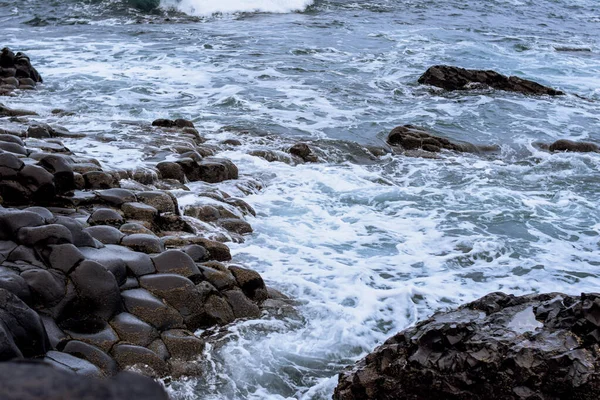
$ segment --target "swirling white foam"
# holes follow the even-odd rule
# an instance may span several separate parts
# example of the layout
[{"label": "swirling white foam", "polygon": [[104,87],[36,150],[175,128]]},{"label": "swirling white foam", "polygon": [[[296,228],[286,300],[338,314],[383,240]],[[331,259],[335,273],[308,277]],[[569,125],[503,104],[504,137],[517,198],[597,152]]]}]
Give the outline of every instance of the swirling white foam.
[{"label": "swirling white foam", "polygon": [[173,7],[189,15],[208,16],[219,13],[225,14],[253,12],[276,13],[285,13],[303,11],[309,6],[313,4],[313,0],[161,0],[161,6],[166,7]]}]

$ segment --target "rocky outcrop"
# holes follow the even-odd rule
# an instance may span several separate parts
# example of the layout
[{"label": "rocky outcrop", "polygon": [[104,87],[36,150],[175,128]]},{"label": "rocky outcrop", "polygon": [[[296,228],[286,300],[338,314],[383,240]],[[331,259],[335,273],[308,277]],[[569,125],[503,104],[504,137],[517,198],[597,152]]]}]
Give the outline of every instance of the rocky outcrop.
[{"label": "rocky outcrop", "polygon": [[29,57],[23,53],[19,52],[16,54],[7,48],[3,48],[0,52],[0,95],[7,95],[16,89],[34,89],[37,83],[42,82],[42,78],[36,69],[31,64]]},{"label": "rocky outcrop", "polygon": [[437,65],[429,68],[417,81],[421,84],[426,84],[442,88],[449,91],[470,89],[479,85],[490,87],[495,89],[521,93],[531,95],[564,95],[564,92],[548,87],[544,86],[532,81],[513,76],[509,77],[490,70],[470,70],[452,66],[442,65]]},{"label": "rocky outcrop", "polygon": [[493,293],[453,311],[439,313],[392,337],[353,367],[341,373],[334,396],[335,400],[449,399],[596,399],[600,397],[599,347],[600,343],[600,294],[583,294],[578,297],[557,293],[516,297],[500,293]]},{"label": "rocky outcrop", "polygon": [[460,152],[471,152],[492,151],[497,149],[497,146],[478,146],[468,143],[460,143],[452,142],[445,138],[433,135],[422,129],[412,125],[405,125],[394,128],[388,135],[387,140],[388,144],[402,151],[408,152],[423,151],[433,153],[439,153],[442,149]]}]

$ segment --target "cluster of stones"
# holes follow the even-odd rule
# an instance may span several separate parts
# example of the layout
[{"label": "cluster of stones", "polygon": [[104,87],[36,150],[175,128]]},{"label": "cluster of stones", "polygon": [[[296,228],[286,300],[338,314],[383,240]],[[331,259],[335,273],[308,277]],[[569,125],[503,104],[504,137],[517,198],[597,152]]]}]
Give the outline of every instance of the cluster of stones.
[{"label": "cluster of stones", "polygon": [[255,318],[260,316],[259,305],[269,297],[260,274],[239,266],[222,264],[232,258],[225,244],[192,235],[193,229],[179,213],[176,197],[165,191],[136,191],[110,187],[120,184],[114,175],[102,171],[96,164],[87,165],[93,170],[85,172],[71,155],[33,152],[18,137],[5,134],[0,139],[14,147],[4,146],[0,158],[0,191],[4,205],[22,208],[0,208],[0,321],[2,361],[17,357],[41,357],[48,362],[90,375],[113,375],[121,369],[137,368],[152,376],[199,374],[196,363],[205,343],[191,333],[200,328],[227,324],[238,318]]},{"label": "cluster of stones", "polygon": [[[183,153],[177,161],[159,163],[156,169],[142,168],[131,171],[104,171],[97,160],[76,156],[57,139],[79,137],[63,128],[34,123],[21,133],[3,129],[0,133],[0,314],[0,361],[17,359],[40,360],[55,367],[90,377],[119,376],[119,371],[133,369],[152,377],[199,375],[204,341],[192,333],[197,330],[228,324],[239,318],[258,318],[263,304],[270,304],[269,293],[259,273],[231,263],[229,248],[221,242],[211,240],[194,226],[195,219],[181,214],[177,199],[172,193],[156,187],[185,188],[186,183],[197,181],[212,183],[238,178],[238,168],[229,160]],[[252,230],[242,217],[255,212],[246,202],[218,190],[202,193],[215,203],[187,209],[186,213],[200,215],[239,236]],[[191,122],[183,120],[158,120],[153,124],[161,129],[175,129],[200,140]],[[6,115],[27,115],[32,113],[11,110]]]},{"label": "cluster of stones", "polygon": [[517,297],[500,293],[493,293],[450,312],[440,313],[392,337],[352,368],[341,373],[334,397],[338,400],[365,399],[560,399],[596,399],[600,397],[600,372],[597,367],[600,360],[600,294],[586,294],[576,297],[555,293]]},{"label": "cluster of stones", "polygon": [[532,81],[513,76],[508,77],[492,70],[470,70],[453,66],[441,65],[437,65],[429,68],[418,80],[419,83],[426,84],[442,88],[449,91],[470,89],[477,85],[490,87],[495,89],[516,92],[531,95],[564,95],[564,92],[548,87]]},{"label": "cluster of stones", "polygon": [[35,68],[31,64],[28,56],[20,52],[15,55],[9,48],[3,48],[0,52],[0,95],[5,95],[9,94],[16,89],[34,89],[37,82],[42,82],[42,78]]}]

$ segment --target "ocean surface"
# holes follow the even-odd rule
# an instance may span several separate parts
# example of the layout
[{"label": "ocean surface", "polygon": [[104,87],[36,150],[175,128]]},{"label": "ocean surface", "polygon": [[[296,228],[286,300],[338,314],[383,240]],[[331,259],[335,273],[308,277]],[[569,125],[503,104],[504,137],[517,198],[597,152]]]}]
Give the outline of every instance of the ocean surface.
[{"label": "ocean surface", "polygon": [[[245,195],[232,183],[221,184],[226,192],[242,197],[257,210],[257,217],[248,219],[256,231],[242,243],[231,244],[234,260],[259,271],[269,284],[297,301],[296,312],[267,316],[263,319],[236,323],[212,338],[204,356],[206,373],[202,378],[172,382],[168,387],[173,399],[328,399],[332,395],[339,371],[359,359],[390,335],[440,310],[447,310],[496,290],[512,293],[598,291],[600,280],[600,154],[549,154],[536,145],[563,138],[600,143],[600,4],[595,0],[352,0],[163,0],[159,10],[142,11],[129,6],[134,3],[143,8],[152,1],[0,0],[0,45],[26,52],[47,82],[36,91],[0,99],[9,106],[36,110],[42,121],[59,124],[88,137],[65,142],[72,150],[98,158],[107,169],[157,164],[159,140],[143,128],[156,118],[189,118],[212,144],[235,137],[243,143],[222,153],[238,165],[242,175],[258,180],[264,189]],[[487,69],[531,79],[569,93],[562,97],[533,97],[488,89],[450,93],[417,84],[418,76],[435,63]],[[401,155],[367,156],[364,146],[382,146],[390,129],[402,124],[417,124],[451,140],[500,145],[500,151],[487,154],[443,153],[440,159],[409,158]],[[319,149],[323,162],[293,166],[248,155],[251,150],[284,149],[302,139]],[[199,201],[193,193],[179,194],[182,205]],[[73,114],[51,114],[58,107]]]}]

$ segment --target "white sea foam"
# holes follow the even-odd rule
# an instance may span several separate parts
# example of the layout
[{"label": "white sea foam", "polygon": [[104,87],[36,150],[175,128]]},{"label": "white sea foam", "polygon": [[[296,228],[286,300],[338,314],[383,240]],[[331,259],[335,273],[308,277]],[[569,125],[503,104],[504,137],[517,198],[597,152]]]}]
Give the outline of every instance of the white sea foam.
[{"label": "white sea foam", "polygon": [[208,16],[218,13],[228,14],[232,13],[253,12],[278,13],[285,13],[303,11],[314,2],[312,0],[162,0],[160,4],[164,7],[174,7],[181,11],[191,15]]}]

